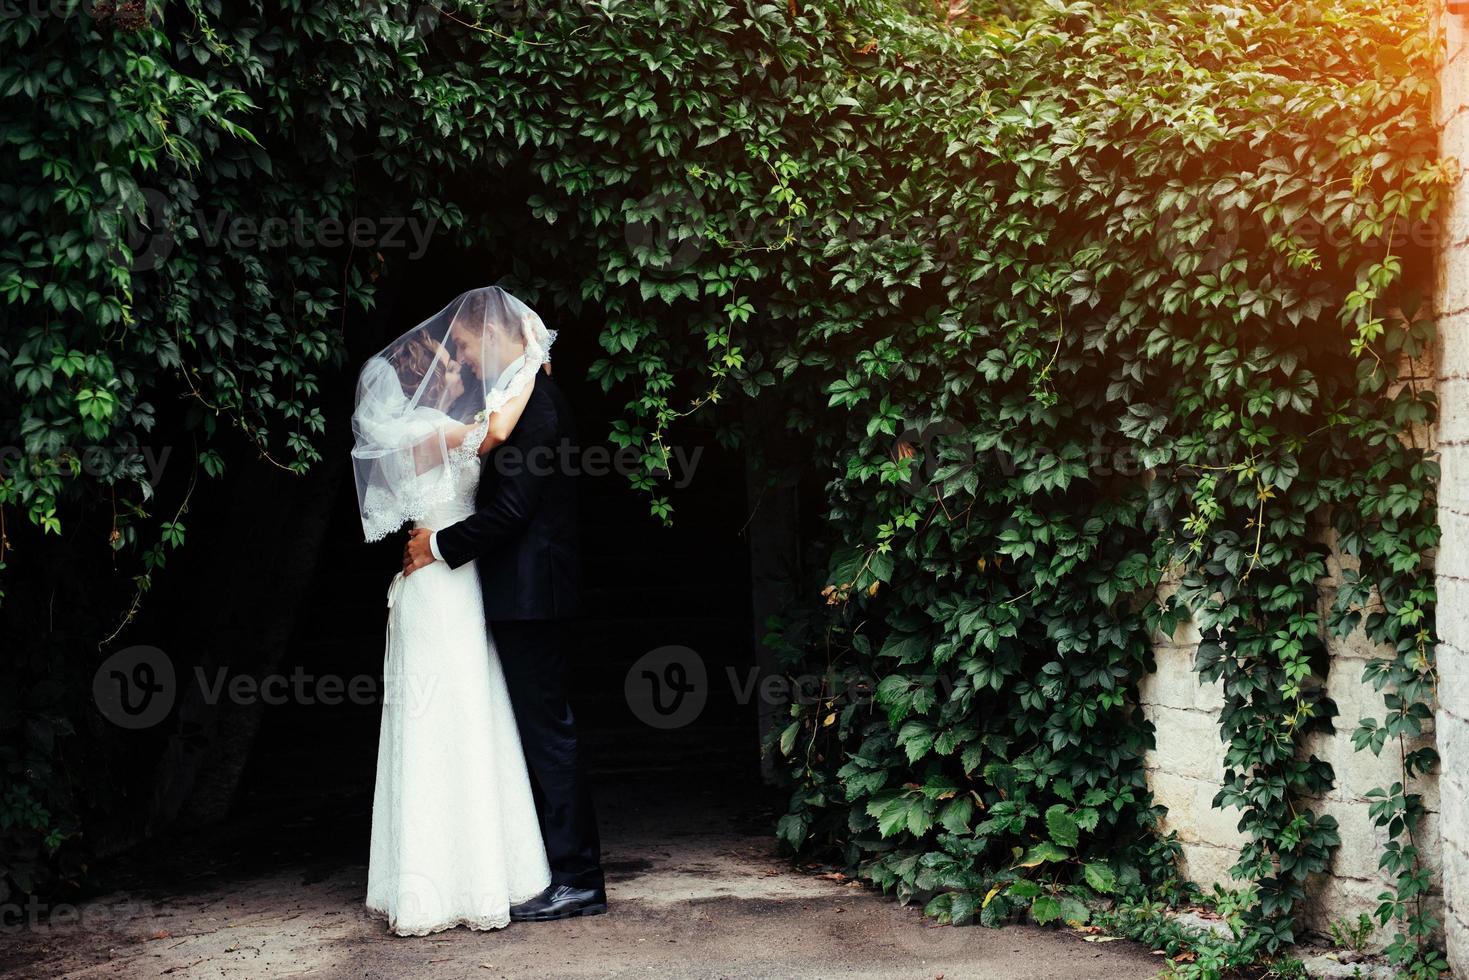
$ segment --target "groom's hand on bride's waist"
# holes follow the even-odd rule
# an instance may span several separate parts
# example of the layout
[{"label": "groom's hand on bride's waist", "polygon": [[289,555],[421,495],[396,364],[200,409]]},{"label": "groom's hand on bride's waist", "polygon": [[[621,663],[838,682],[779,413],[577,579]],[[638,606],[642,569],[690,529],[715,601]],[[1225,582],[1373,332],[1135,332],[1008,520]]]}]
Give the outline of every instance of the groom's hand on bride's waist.
[{"label": "groom's hand on bride's waist", "polygon": [[433,563],[436,559],[432,546],[433,531],[421,529],[412,529],[404,550],[403,571],[405,575],[410,575],[414,572]]}]

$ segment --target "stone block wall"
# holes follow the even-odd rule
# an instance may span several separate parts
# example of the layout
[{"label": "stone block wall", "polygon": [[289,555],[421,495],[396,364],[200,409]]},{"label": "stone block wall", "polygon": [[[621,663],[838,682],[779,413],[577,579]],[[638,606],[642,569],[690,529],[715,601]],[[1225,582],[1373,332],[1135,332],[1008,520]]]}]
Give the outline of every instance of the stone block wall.
[{"label": "stone block wall", "polygon": [[[1228,875],[1246,838],[1236,829],[1240,811],[1212,808],[1224,774],[1224,748],[1218,727],[1223,696],[1219,684],[1201,686],[1193,665],[1199,637],[1196,628],[1186,624],[1173,636],[1157,636],[1154,647],[1157,670],[1140,687],[1144,712],[1155,726],[1157,747],[1148,758],[1149,783],[1157,801],[1169,809],[1162,829],[1177,832],[1183,853],[1181,875],[1201,885],[1241,886]],[[1333,765],[1337,781],[1329,795],[1311,802],[1315,811],[1337,818],[1343,843],[1335,853],[1330,873],[1313,881],[1303,925],[1325,933],[1334,919],[1354,922],[1360,913],[1372,914],[1391,879],[1377,869],[1386,835],[1373,826],[1366,795],[1371,789],[1390,786],[1401,779],[1401,761],[1390,745],[1380,757],[1353,749],[1351,735],[1361,717],[1384,717],[1382,698],[1361,677],[1374,650],[1360,631],[1340,640],[1329,639],[1330,669],[1323,681],[1339,712],[1334,732],[1314,735],[1304,748]],[[1440,826],[1437,778],[1429,778],[1412,788],[1422,794],[1429,813],[1417,840],[1435,879],[1434,903],[1439,903]],[[1322,591],[1322,620],[1335,596],[1329,581]],[[1390,934],[1379,934],[1379,945],[1390,939]]]},{"label": "stone block wall", "polygon": [[[1461,175],[1441,237],[1435,293],[1439,335],[1437,371],[1441,418],[1438,436],[1442,470],[1439,492],[1439,521],[1443,534],[1438,559],[1439,705],[1435,719],[1442,762],[1441,782],[1446,944],[1455,975],[1469,978],[1469,185]],[[1439,33],[1443,41],[1443,57],[1436,111],[1442,154],[1469,165],[1469,14],[1440,9]]]}]

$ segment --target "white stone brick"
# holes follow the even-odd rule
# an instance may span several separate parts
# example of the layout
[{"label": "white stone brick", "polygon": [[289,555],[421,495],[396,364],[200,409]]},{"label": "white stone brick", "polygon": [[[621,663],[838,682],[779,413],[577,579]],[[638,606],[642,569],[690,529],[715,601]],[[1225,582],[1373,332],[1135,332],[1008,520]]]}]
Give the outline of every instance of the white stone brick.
[{"label": "white stone brick", "polygon": [[[1420,795],[1424,807],[1433,817],[1436,822],[1441,812],[1441,777],[1437,769],[1433,772],[1416,778],[1410,782],[1410,790]],[[1419,843],[1437,852],[1441,846],[1441,834],[1436,832],[1432,840]]]},{"label": "white stone brick", "polygon": [[[1419,232],[1414,236],[1424,244],[1440,249],[1462,249],[1469,240],[1469,201],[1460,194],[1448,203],[1434,219],[1431,226],[1415,226]],[[1460,175],[1459,187],[1464,187],[1465,177]],[[1469,155],[1465,155],[1465,163],[1469,166]],[[1434,307],[1439,309],[1436,298]]]},{"label": "white stone brick", "polygon": [[1469,856],[1452,844],[1444,848],[1444,885],[1446,940],[1450,962],[1456,977],[1469,976]]},{"label": "white stone brick", "polygon": [[[1367,635],[1365,629],[1360,627],[1343,637],[1328,635],[1326,639],[1327,649],[1333,658],[1349,659],[1358,663],[1353,680],[1360,680],[1362,668],[1368,660],[1392,655],[1392,648],[1384,644],[1373,643]],[[1323,622],[1327,621],[1331,605],[1336,596],[1323,596],[1322,606],[1319,612]]]},{"label": "white stone brick", "polygon": [[1178,624],[1172,635],[1166,635],[1154,630],[1153,639],[1154,644],[1181,647],[1193,651],[1203,639],[1196,619],[1191,617]]},{"label": "white stone brick", "polygon": [[1469,45],[1469,34],[1463,17],[1450,14],[1443,10],[1438,10],[1436,29],[1442,39],[1445,65],[1451,66],[1463,59],[1465,50]]},{"label": "white stone brick", "polygon": [[[1327,798],[1361,806],[1365,813],[1367,794],[1374,789],[1389,787],[1402,779],[1402,768],[1397,748],[1393,745],[1385,746],[1382,755],[1374,755],[1370,750],[1356,751],[1349,736],[1356,720],[1349,724],[1339,718],[1339,730],[1335,735],[1318,735],[1309,742],[1310,750],[1333,767],[1335,783]],[[1423,796],[1425,805],[1437,809],[1436,779],[1418,780],[1411,788]],[[1376,717],[1381,720],[1383,712],[1378,710]],[[1431,738],[1418,741],[1431,744]]]},{"label": "white stone brick", "polygon": [[[1465,50],[1469,48],[1469,34],[1464,17],[1451,15],[1441,9],[1434,28],[1442,47],[1442,63],[1445,69],[1465,59]],[[1446,87],[1440,79],[1440,92]]]},{"label": "white stone brick", "polygon": [[[1469,313],[1438,315],[1436,350],[1437,360],[1435,371],[1437,377],[1469,377]],[[1469,200],[1461,210],[1465,216],[1466,224],[1469,224]]]},{"label": "white stone brick", "polygon": [[[1330,937],[1333,922],[1344,922],[1355,926],[1359,912],[1367,912],[1370,916],[1378,904],[1370,890],[1371,886],[1367,888],[1350,888],[1327,876],[1315,876],[1305,885],[1306,897],[1301,920],[1302,928]],[[1375,917],[1371,920],[1373,928],[1364,945],[1365,951],[1376,952],[1384,948],[1391,939],[1393,931],[1379,926]],[[1363,905],[1364,900],[1371,905]]]},{"label": "white stone brick", "polygon": [[[1310,883],[1303,916],[1305,927],[1328,935],[1332,920],[1344,920],[1353,924],[1360,913],[1373,913],[1379,903],[1376,897],[1384,890],[1381,882],[1344,878],[1318,877]],[[1429,911],[1442,921],[1442,897],[1432,893],[1425,902]],[[1384,943],[1392,934],[1378,929],[1374,945]]]},{"label": "white stone brick", "polygon": [[[1469,720],[1459,717],[1451,710],[1446,710],[1439,713],[1436,735],[1444,772],[1454,774],[1461,779],[1469,779]],[[1465,823],[1466,841],[1469,841],[1469,823]],[[1469,812],[1464,815],[1469,818]]]},{"label": "white stone brick", "polygon": [[[1440,578],[1451,578],[1469,582],[1469,518],[1447,507],[1439,506],[1438,520],[1441,531],[1440,545],[1436,559],[1436,569]],[[1469,637],[1462,633],[1440,633],[1447,641],[1469,648]],[[1446,612],[1451,618],[1462,613],[1461,609],[1442,609],[1447,603],[1440,589],[1438,615],[1443,618]],[[1451,589],[1452,602],[1462,602],[1462,593],[1454,593]]]},{"label": "white stone brick", "polygon": [[1438,494],[1439,505],[1459,513],[1469,512],[1469,444],[1439,446],[1439,460],[1441,472]]},{"label": "white stone brick", "polygon": [[1201,712],[1154,704],[1146,710],[1156,729],[1156,748],[1151,755],[1149,764],[1164,772],[1218,784],[1223,778],[1223,746],[1220,736],[1217,718]]},{"label": "white stone brick", "polygon": [[[1435,734],[1442,761],[1439,785],[1442,837],[1443,887],[1448,913],[1444,916],[1447,950],[1456,976],[1469,976],[1469,791],[1469,662],[1469,573],[1469,520],[1464,517],[1469,489],[1469,461],[1446,443],[1461,442],[1469,427],[1469,385],[1460,379],[1440,384],[1441,417],[1439,435],[1444,464],[1440,494],[1439,523],[1444,536],[1437,561],[1438,583],[1437,631],[1445,642],[1438,647],[1439,699]],[[1469,249],[1464,246],[1469,215],[1469,187],[1465,178],[1455,188],[1444,231],[1445,245],[1437,261],[1436,288],[1441,334],[1438,372],[1445,378],[1461,379],[1469,375],[1469,318],[1448,315],[1469,306]],[[1436,117],[1444,127],[1440,141],[1442,155],[1456,157],[1469,170],[1469,165],[1469,63],[1469,19],[1440,9],[1435,20],[1446,55],[1435,104]]]},{"label": "white stone brick", "polygon": [[[1469,257],[1462,246],[1452,246],[1441,253],[1435,280],[1436,286],[1435,308],[1442,314],[1456,313],[1469,308],[1469,283],[1466,279],[1466,271],[1469,267]],[[1456,127],[1469,125],[1469,112],[1455,118],[1450,125]],[[1461,181],[1458,193],[1462,194],[1463,182]],[[1463,158],[1469,162],[1469,153],[1465,153]]]},{"label": "white stone brick", "polygon": [[1167,812],[1162,816],[1161,827],[1163,833],[1176,832],[1183,841],[1199,841],[1196,817],[1193,808],[1197,781],[1160,770],[1149,769],[1147,773],[1148,785],[1156,803],[1166,808]]},{"label": "white stone brick", "polygon": [[[1436,649],[1436,661],[1438,680],[1438,711],[1462,719],[1469,719],[1469,655],[1462,649],[1448,643],[1442,643]],[[1469,601],[1469,583],[1453,580],[1440,579],[1440,610],[1443,604],[1442,588],[1445,581],[1449,582],[1454,590],[1459,590],[1459,597]]]},{"label": "white stone brick", "polygon": [[1218,715],[1223,703],[1223,684],[1219,681],[1204,686],[1194,668],[1196,648],[1168,644],[1154,647],[1155,671],[1144,678],[1140,685],[1139,696],[1143,704],[1189,709]]},{"label": "white stone brick", "polygon": [[[1336,818],[1342,843],[1333,854],[1330,876],[1374,881],[1379,888],[1388,886],[1393,879],[1379,867],[1384,846],[1389,840],[1386,829],[1375,826],[1368,807],[1355,800],[1325,800],[1314,803],[1313,808],[1319,815],[1329,815]],[[1442,861],[1442,850],[1438,845],[1440,838],[1440,816],[1436,813],[1426,813],[1415,831],[1414,838],[1419,849],[1421,864],[1434,874],[1434,888],[1438,887],[1437,877]]]},{"label": "white stone brick", "polygon": [[1164,832],[1176,831],[1181,841],[1207,844],[1237,850],[1247,838],[1237,830],[1240,813],[1233,809],[1226,811],[1213,808],[1212,799],[1219,789],[1218,780],[1202,780],[1155,770],[1148,773],[1149,784],[1157,801],[1169,810],[1163,821]]},{"label": "white stone brick", "polygon": [[[1445,643],[1457,651],[1469,649],[1469,579],[1452,574],[1448,568],[1442,548],[1439,557],[1439,573],[1436,583],[1438,601],[1435,612],[1436,616],[1435,625],[1439,636]],[[1465,559],[1464,541],[1458,541],[1448,555],[1449,559],[1462,563]],[[1459,702],[1441,697],[1441,703],[1451,706]],[[1440,509],[1440,522],[1446,524],[1445,512]]]},{"label": "white stone brick", "polygon": [[1438,125],[1442,126],[1451,116],[1469,106],[1469,64],[1462,58],[1457,56],[1462,52],[1462,43],[1448,50],[1444,71],[1441,75],[1436,102],[1436,118]]},{"label": "white stone brick", "polygon": [[[1177,624],[1172,635],[1167,635],[1155,630],[1152,637],[1154,645],[1167,645],[1196,648],[1202,638],[1196,618],[1190,617]],[[1165,579],[1160,585],[1157,591],[1160,599],[1166,599],[1178,591],[1179,584],[1177,579]],[[1469,366],[1466,366],[1466,374],[1469,374]]]},{"label": "white stone brick", "polygon": [[1469,379],[1461,377],[1446,377],[1439,382],[1437,395],[1440,403],[1437,438],[1440,446],[1469,443]]},{"label": "white stone brick", "polygon": [[1440,814],[1443,838],[1458,846],[1461,851],[1469,852],[1469,790],[1465,784],[1465,774],[1457,770],[1446,769],[1439,778]]},{"label": "white stone brick", "polygon": [[1202,841],[1236,850],[1249,838],[1238,829],[1242,814],[1239,810],[1232,808],[1223,809],[1212,807],[1212,800],[1221,787],[1218,780],[1197,782],[1195,802],[1199,815],[1196,824]]},{"label": "white stone brick", "polygon": [[[1445,892],[1451,911],[1446,918],[1449,955],[1458,972],[1469,975],[1469,868],[1469,796],[1466,792],[1469,757],[1469,666],[1463,651],[1469,650],[1469,554],[1469,520],[1463,518],[1469,468],[1464,457],[1446,448],[1440,495],[1440,525],[1444,534],[1438,562],[1439,578],[1438,633],[1445,641],[1438,649],[1439,688],[1436,736],[1443,764],[1439,787],[1444,844]],[[1437,287],[1442,349],[1439,356],[1439,371],[1446,377],[1469,376],[1469,326],[1463,318],[1441,316],[1462,308],[1469,293],[1469,250],[1455,245],[1463,241],[1462,223],[1469,220],[1469,189],[1461,180],[1449,209],[1445,234],[1448,246],[1441,252],[1438,264]],[[1466,18],[1438,10],[1435,24],[1445,51],[1435,104],[1436,119],[1444,126],[1440,142],[1441,152],[1469,166],[1469,68],[1469,24]],[[1469,427],[1469,403],[1463,382],[1443,385],[1441,434],[1451,442]]]},{"label": "white stone brick", "polygon": [[1232,878],[1228,870],[1238,861],[1239,852],[1238,848],[1227,848],[1204,843],[1184,843],[1181,847],[1181,860],[1179,872],[1185,879],[1196,883],[1206,889],[1215,884],[1228,888],[1241,888],[1245,884]]},{"label": "white stone brick", "polygon": [[[1461,164],[1469,167],[1469,114],[1464,111],[1467,106],[1456,107],[1443,106],[1440,110],[1441,123],[1440,146],[1441,153],[1458,158]],[[1460,61],[1459,71],[1463,71],[1466,66]]]}]

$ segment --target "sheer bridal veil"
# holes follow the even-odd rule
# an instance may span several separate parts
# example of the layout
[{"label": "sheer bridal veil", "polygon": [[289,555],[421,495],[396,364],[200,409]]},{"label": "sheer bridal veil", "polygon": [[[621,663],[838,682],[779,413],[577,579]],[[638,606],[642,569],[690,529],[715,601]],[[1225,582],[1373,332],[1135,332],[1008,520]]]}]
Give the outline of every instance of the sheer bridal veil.
[{"label": "sheer bridal veil", "polygon": [[556,332],[548,330],[534,311],[502,289],[493,286],[471,290],[457,297],[438,313],[413,328],[365,363],[360,376],[352,421],[354,438],[352,454],[358,500],[366,540],[375,542],[409,523],[425,519],[431,507],[452,497],[458,469],[479,464],[477,452],[488,426],[488,417],[533,381],[535,373],[546,362]]}]

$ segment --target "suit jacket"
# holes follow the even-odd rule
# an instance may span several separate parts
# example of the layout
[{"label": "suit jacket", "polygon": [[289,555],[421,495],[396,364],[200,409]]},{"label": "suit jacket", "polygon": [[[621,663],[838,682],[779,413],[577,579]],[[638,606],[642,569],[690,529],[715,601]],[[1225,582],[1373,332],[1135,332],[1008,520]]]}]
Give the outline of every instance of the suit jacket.
[{"label": "suit jacket", "polygon": [[476,559],[487,620],[559,620],[575,616],[579,607],[580,563],[575,474],[578,463],[574,426],[567,401],[549,376],[539,375],[522,416],[507,441],[486,455],[476,497],[476,514],[438,532],[435,542],[446,563],[455,568]]}]

